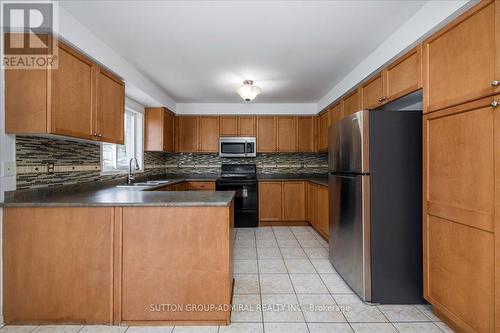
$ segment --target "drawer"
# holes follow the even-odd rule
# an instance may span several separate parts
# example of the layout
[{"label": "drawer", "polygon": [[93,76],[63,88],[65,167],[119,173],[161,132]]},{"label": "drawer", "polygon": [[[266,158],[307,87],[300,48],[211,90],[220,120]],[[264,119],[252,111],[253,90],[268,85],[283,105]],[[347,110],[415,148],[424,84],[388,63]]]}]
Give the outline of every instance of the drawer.
[{"label": "drawer", "polygon": [[193,181],[187,183],[187,187],[188,191],[215,191],[215,182],[211,181]]}]

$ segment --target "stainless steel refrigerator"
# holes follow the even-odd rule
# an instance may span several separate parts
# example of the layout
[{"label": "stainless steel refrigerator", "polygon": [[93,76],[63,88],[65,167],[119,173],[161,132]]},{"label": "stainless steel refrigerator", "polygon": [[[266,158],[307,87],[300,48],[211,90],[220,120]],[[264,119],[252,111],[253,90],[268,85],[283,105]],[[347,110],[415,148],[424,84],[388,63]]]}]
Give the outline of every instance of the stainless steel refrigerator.
[{"label": "stainless steel refrigerator", "polygon": [[345,118],[329,128],[329,202],[330,260],[337,271],[349,286],[365,301],[384,304],[407,304],[423,302],[422,287],[422,119],[420,111],[360,111]]}]

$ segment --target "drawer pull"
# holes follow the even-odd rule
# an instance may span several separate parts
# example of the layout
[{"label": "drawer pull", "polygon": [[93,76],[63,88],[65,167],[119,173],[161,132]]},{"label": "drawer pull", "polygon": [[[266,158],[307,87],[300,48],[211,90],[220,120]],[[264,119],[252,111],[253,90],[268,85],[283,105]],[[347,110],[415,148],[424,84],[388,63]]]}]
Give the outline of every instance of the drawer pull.
[{"label": "drawer pull", "polygon": [[500,105],[500,103],[498,101],[494,101],[490,103],[491,107],[496,108]]},{"label": "drawer pull", "polygon": [[498,80],[494,80],[491,82],[491,86],[494,87],[496,87],[500,85],[500,81]]}]

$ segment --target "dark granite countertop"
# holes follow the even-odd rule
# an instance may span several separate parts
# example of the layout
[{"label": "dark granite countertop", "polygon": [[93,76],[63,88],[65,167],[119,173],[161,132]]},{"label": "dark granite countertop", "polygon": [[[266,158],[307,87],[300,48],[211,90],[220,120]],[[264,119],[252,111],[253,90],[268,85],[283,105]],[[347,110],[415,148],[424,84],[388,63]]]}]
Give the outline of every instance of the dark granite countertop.
[{"label": "dark granite countertop", "polygon": [[[71,185],[26,191],[20,191],[6,192],[4,207],[45,207],[68,206],[78,207],[109,206],[160,206],[167,207],[190,206],[229,206],[234,196],[234,192],[172,191],[153,191],[162,187],[176,184],[185,181],[214,181],[220,176],[215,174],[205,175],[181,175],[168,174],[160,176],[150,177],[141,177],[140,181],[153,180],[170,180],[169,184],[162,184],[151,186],[146,189],[142,188],[131,189],[127,188],[117,188],[116,185],[122,184],[124,180],[111,182],[76,185]],[[260,174],[258,180],[274,180],[278,181],[293,180],[307,180],[323,186],[328,186],[328,180],[325,176],[314,174]]]}]

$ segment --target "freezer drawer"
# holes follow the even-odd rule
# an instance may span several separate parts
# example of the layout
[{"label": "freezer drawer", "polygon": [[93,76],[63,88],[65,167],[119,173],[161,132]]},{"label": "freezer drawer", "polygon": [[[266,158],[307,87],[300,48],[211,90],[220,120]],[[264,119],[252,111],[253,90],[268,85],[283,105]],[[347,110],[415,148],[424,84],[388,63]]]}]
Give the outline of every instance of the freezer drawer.
[{"label": "freezer drawer", "polygon": [[369,183],[369,175],[339,174],[330,172],[329,177],[329,217],[330,239],[329,257],[332,264],[348,285],[365,301],[371,301],[370,242],[370,219],[369,208],[370,204]]}]

